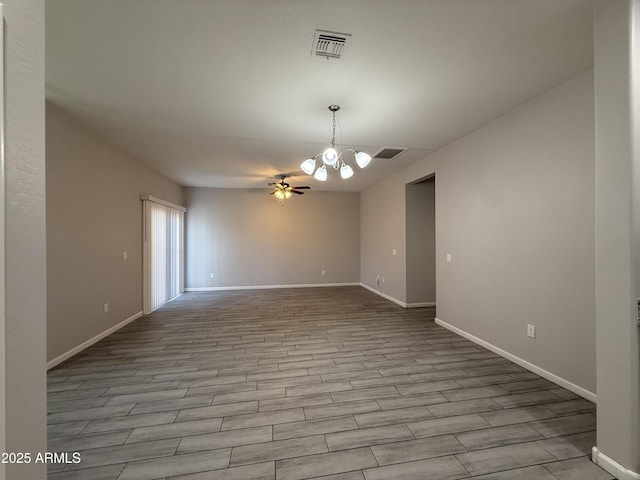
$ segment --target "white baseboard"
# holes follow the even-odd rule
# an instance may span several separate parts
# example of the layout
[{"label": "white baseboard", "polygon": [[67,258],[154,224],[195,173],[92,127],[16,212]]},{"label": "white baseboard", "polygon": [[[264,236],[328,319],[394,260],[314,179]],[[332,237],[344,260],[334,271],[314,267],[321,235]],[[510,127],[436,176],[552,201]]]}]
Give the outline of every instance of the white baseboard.
[{"label": "white baseboard", "polygon": [[383,292],[363,283],[358,284],[368,290],[386,299],[403,307],[403,308],[407,308],[407,304],[387,294],[383,293]]},{"label": "white baseboard", "polygon": [[360,286],[359,282],[355,282],[351,283],[332,283],[310,284],[300,284],[278,285],[261,285],[239,286],[208,287],[192,287],[183,289],[187,292],[223,291],[230,290],[247,290],[270,289],[301,288],[330,287],[355,286]]},{"label": "white baseboard", "polygon": [[406,308],[413,308],[430,307],[434,307],[436,306],[436,302],[418,302],[416,303],[408,303],[406,304]]},{"label": "white baseboard", "polygon": [[374,288],[364,283],[360,283],[359,285],[368,290],[376,294],[405,308],[410,308],[429,307],[436,306],[436,302],[407,303],[397,299]]},{"label": "white baseboard", "polygon": [[140,311],[121,322],[113,326],[101,333],[95,336],[57,357],[47,363],[47,371],[54,367],[104,338],[144,315],[142,311]]},{"label": "white baseboard", "polygon": [[640,480],[640,474],[627,469],[602,453],[594,446],[592,449],[592,460],[594,463],[602,468],[619,480]]},{"label": "white baseboard", "polygon": [[594,403],[598,402],[596,394],[581,387],[540,367],[489,343],[436,317],[435,323],[507,359],[553,382]]}]

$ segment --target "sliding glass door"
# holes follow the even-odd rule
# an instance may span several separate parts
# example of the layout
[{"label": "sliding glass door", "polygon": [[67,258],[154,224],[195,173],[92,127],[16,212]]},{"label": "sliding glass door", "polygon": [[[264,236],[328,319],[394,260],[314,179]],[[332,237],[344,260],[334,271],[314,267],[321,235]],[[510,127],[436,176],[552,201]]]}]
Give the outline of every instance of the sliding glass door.
[{"label": "sliding glass door", "polygon": [[184,288],[184,207],[165,202],[152,196],[146,195],[142,196],[144,206],[144,273],[143,277],[144,301],[144,313],[148,314],[182,293]]}]

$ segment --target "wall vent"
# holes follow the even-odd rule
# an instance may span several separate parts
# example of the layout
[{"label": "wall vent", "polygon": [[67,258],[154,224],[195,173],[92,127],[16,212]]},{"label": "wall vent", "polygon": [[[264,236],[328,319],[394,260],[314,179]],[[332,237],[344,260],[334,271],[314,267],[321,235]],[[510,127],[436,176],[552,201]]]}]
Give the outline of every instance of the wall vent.
[{"label": "wall vent", "polygon": [[333,58],[339,59],[343,55],[347,41],[352,34],[320,30],[315,30],[314,40],[312,48],[312,54],[324,57],[328,59]]},{"label": "wall vent", "polygon": [[392,159],[406,151],[409,148],[386,147],[381,147],[373,156],[372,158],[387,159]]}]

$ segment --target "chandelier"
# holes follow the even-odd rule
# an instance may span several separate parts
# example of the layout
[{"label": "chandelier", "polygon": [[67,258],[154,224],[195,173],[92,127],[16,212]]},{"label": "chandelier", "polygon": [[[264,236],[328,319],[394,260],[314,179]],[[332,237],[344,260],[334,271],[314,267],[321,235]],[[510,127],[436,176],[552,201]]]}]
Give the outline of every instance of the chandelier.
[{"label": "chandelier", "polygon": [[[314,178],[320,181],[326,181],[328,174],[327,167],[332,167],[336,170],[339,170],[342,179],[348,179],[354,175],[354,171],[352,167],[346,163],[343,153],[347,152],[351,152],[357,164],[360,168],[365,168],[370,162],[372,158],[370,155],[364,152],[359,152],[350,148],[340,150],[336,148],[335,142],[336,116],[336,112],[340,110],[340,105],[331,105],[327,108],[332,112],[333,126],[333,130],[331,144],[323,153],[320,153],[304,161],[300,166],[301,170],[305,173],[309,175],[313,174]],[[316,163],[319,156],[322,160],[321,165],[316,170]]]}]

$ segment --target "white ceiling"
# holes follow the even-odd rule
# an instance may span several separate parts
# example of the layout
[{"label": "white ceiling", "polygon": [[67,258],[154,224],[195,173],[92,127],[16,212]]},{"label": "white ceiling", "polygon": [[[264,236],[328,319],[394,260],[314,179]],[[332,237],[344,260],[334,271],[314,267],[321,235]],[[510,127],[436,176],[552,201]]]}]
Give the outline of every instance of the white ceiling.
[{"label": "white ceiling", "polygon": [[[304,183],[321,190],[359,191],[506,112],[530,98],[592,67],[592,21],[591,0],[47,0],[46,51],[47,99],[83,119],[110,140],[170,178],[189,186],[263,188],[279,172],[299,174],[292,183]],[[325,185],[299,172],[299,162],[323,150],[331,139],[331,115],[327,108],[332,103],[340,104],[336,143],[373,153],[383,146],[411,148],[393,160],[376,159],[367,167],[345,182],[333,171]],[[341,60],[327,60],[310,54],[316,28],[353,34]]]}]

